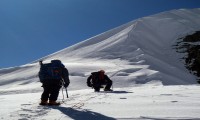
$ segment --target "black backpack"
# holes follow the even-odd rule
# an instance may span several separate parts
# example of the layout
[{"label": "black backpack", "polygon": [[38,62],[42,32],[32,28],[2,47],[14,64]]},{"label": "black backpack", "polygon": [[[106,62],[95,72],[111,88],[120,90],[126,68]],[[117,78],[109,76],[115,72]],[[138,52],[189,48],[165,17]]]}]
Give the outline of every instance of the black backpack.
[{"label": "black backpack", "polygon": [[38,74],[40,81],[41,82],[43,83],[48,81],[56,79],[61,80],[62,78],[63,73],[63,69],[65,68],[63,64],[62,64],[60,60],[52,60],[51,63],[49,63],[43,64],[41,60],[40,63],[40,70]]},{"label": "black backpack", "polygon": [[100,80],[100,73],[98,72],[93,72],[92,74],[91,72],[92,78],[92,83],[95,84],[100,84],[104,81]]}]

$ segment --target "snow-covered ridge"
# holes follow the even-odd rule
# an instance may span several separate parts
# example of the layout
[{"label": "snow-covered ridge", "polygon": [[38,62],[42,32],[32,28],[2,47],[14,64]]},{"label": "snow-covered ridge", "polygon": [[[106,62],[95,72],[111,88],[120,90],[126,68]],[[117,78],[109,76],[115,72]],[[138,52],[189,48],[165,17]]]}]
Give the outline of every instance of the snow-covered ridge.
[{"label": "snow-covered ridge", "polygon": [[[90,72],[104,68],[107,73],[113,80],[116,86],[129,86],[138,83],[147,83],[151,81],[159,81],[164,85],[187,84],[191,84],[196,83],[195,77],[188,72],[179,58],[183,56],[172,49],[172,45],[176,43],[177,39],[200,29],[200,9],[192,9],[190,10],[185,9],[173,10],[141,18],[133,21],[88,39],[65,49],[59,51],[43,58],[40,58],[47,62],[53,59],[61,59],[69,70],[72,83],[80,82],[80,85],[74,85],[73,89],[81,89],[81,84],[85,84],[85,81]],[[0,84],[2,88],[11,86],[16,84],[20,85],[29,84],[39,84],[37,75],[39,68],[37,61],[29,64],[15,68],[0,70]]]},{"label": "snow-covered ridge", "polygon": [[[118,50],[117,52],[122,50],[119,47],[119,44],[122,48],[123,46],[123,50],[127,50],[127,46],[128,48],[130,45],[132,50],[133,45],[144,49],[148,51],[153,49],[154,48],[159,49],[166,45],[171,45],[172,42],[176,41],[176,39],[180,37],[188,34],[200,29],[200,25],[199,18],[200,20],[200,15],[199,13],[200,9],[195,9],[189,10],[185,9],[182,9],[178,10],[174,10],[166,12],[164,12],[154,15],[146,17],[145,17],[135,20],[123,25],[93,37],[86,40],[70,47],[57,52],[53,54],[48,56],[47,58],[51,57],[49,56],[56,57],[54,56],[61,58],[61,60],[64,54],[67,57],[74,55],[72,56],[83,57],[89,57],[98,56],[102,57],[100,53],[100,55],[95,52],[104,51],[108,49],[110,51],[105,54],[109,54],[117,50],[112,50],[113,48]],[[154,50],[155,53],[158,50]],[[124,47],[125,45],[126,47],[125,49]],[[151,47],[148,46],[151,45]],[[96,54],[98,55],[93,55]]]}]

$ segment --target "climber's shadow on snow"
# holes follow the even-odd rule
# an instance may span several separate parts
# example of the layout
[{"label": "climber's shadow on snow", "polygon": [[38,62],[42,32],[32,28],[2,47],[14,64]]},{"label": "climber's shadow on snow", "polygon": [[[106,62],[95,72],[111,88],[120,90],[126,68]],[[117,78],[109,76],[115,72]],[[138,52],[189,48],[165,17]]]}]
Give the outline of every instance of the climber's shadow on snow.
[{"label": "climber's shadow on snow", "polygon": [[106,91],[101,91],[101,93],[110,93],[123,94],[132,93],[134,92],[122,91],[108,91],[110,92]]},{"label": "climber's shadow on snow", "polygon": [[71,118],[75,120],[95,120],[93,119],[98,120],[115,120],[114,118],[106,116],[102,114],[95,112],[94,112],[87,110],[79,110],[81,111],[72,108],[60,107],[52,107],[53,109],[57,109],[61,111],[62,113]]}]

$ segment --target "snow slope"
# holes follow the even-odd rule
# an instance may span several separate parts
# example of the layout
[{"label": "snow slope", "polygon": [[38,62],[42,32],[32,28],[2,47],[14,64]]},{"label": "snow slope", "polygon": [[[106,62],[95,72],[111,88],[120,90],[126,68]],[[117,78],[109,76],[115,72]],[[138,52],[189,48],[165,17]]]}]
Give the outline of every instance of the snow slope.
[{"label": "snow slope", "polygon": [[[52,59],[61,59],[69,71],[71,83],[69,87],[69,91],[70,99],[65,99],[65,103],[60,107],[44,107],[38,106],[40,96],[42,89],[37,74],[39,70],[38,60],[22,66],[0,69],[0,101],[2,104],[0,111],[0,119],[61,119],[137,119],[200,119],[200,108],[198,107],[200,104],[199,87],[196,83],[196,77],[191,74],[184,66],[184,62],[179,59],[185,55],[176,52],[172,46],[176,43],[178,39],[194,32],[200,30],[200,8],[188,10],[186,9],[174,10],[165,12],[135,20],[106,32],[88,39],[72,46],[42,58],[43,62],[48,62]],[[93,89],[89,89],[86,85],[86,80],[91,72],[100,70],[104,69],[107,75],[112,79],[115,92],[111,93],[93,93]],[[58,100],[62,100],[62,95],[61,93]]]},{"label": "snow slope", "polygon": [[[180,62],[181,54],[177,52],[171,47],[176,43],[177,39],[200,29],[200,15],[199,13],[200,9],[193,9],[191,10],[182,9],[178,10],[174,10],[138,19],[91,38],[70,47],[57,52],[51,55],[41,58],[47,62],[52,59],[60,59],[64,62],[71,72],[72,76],[84,77],[88,75],[91,70],[82,72],[78,70],[73,70],[74,66],[72,65],[83,63],[84,66],[86,61],[90,67],[91,62],[97,67],[95,70],[99,70],[99,67],[106,70],[110,76],[111,75],[118,71],[113,79],[121,79],[121,76],[127,80],[132,80],[132,81],[145,83],[152,80],[157,80],[161,81],[164,85],[183,84],[191,84],[195,83],[195,77],[190,74],[185,68],[183,62]],[[31,83],[37,79],[38,65],[35,61],[35,63],[13,68],[4,69],[0,70],[1,80],[0,85],[16,82],[15,80],[27,83],[28,80]],[[113,68],[109,69],[105,67],[97,65],[101,63],[103,59],[103,62],[113,63]],[[125,64],[120,63],[122,60]],[[113,70],[117,67],[117,71]],[[114,59],[117,62],[113,62]]]}]

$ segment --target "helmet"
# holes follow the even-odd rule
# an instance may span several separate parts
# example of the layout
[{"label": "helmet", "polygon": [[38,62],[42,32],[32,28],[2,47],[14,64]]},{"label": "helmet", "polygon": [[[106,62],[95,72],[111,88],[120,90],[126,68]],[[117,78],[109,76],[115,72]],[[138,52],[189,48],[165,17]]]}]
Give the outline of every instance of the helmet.
[{"label": "helmet", "polygon": [[98,71],[104,73],[106,72],[103,70]]}]

